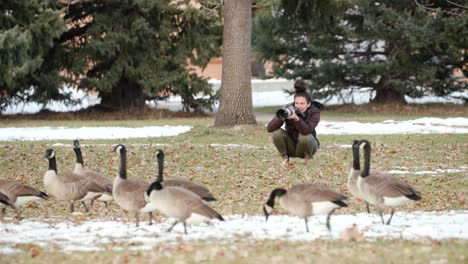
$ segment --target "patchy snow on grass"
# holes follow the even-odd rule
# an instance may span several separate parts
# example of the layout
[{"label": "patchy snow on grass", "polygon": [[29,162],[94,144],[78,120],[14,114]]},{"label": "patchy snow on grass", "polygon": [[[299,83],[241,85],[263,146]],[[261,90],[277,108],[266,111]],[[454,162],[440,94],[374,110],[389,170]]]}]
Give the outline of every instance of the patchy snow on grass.
[{"label": "patchy snow on grass", "polygon": [[[26,141],[47,140],[63,140],[86,139],[112,139],[135,138],[170,136],[175,136],[189,131],[193,128],[190,126],[148,126],[144,127],[82,127],[78,128],[64,127],[20,127],[0,128],[0,141],[11,141],[22,140]],[[342,122],[321,121],[316,129],[318,134],[344,135],[355,134],[423,134],[446,133],[468,133],[468,118],[422,118],[413,120],[399,121],[389,120],[378,123]]]},{"label": "patchy snow on grass", "polygon": [[115,139],[138,138],[174,136],[190,131],[193,128],[190,126],[148,126],[144,127],[82,127],[78,128],[62,127],[22,127],[0,128],[0,141],[31,140],[31,141],[46,140],[56,140],[91,139]]},{"label": "patchy snow on grass", "polygon": [[426,170],[421,171],[417,171],[399,170],[392,170],[388,171],[389,173],[394,174],[405,174],[424,175],[433,175],[442,174],[455,173],[464,172],[468,171],[468,167],[464,166],[460,166],[459,168],[453,169],[437,169],[434,171],[424,171]]},{"label": "patchy snow on grass", "polygon": [[216,220],[206,224],[187,226],[187,236],[183,232],[183,227],[180,223],[170,232],[166,232],[174,220],[165,220],[150,226],[145,222],[141,222],[139,228],[132,222],[93,220],[89,220],[76,223],[53,218],[43,219],[25,219],[18,224],[7,220],[0,226],[0,254],[10,254],[18,252],[14,245],[21,244],[35,244],[42,247],[49,247],[51,243],[64,251],[97,251],[107,249],[121,250],[121,247],[112,248],[116,243],[128,244],[133,246],[124,249],[137,250],[149,250],[161,243],[180,243],[180,241],[203,241],[217,243],[228,243],[241,240],[254,240],[309,241],[318,239],[331,240],[342,239],[342,235],[355,225],[358,231],[366,240],[387,239],[422,240],[468,239],[468,211],[464,211],[414,212],[396,212],[390,225],[382,225],[379,215],[362,213],[354,215],[331,215],[331,232],[325,227],[326,216],[314,216],[309,218],[309,234],[305,229],[305,224],[303,219],[286,215],[271,215],[267,223],[263,215],[252,216],[242,215],[235,215],[225,216],[226,221],[222,222]]},{"label": "patchy snow on grass", "polygon": [[346,122],[333,122],[322,120],[316,128],[318,134],[339,135],[362,134],[435,134],[468,133],[468,118],[460,118],[423,118],[412,120],[401,121],[387,120],[382,122],[376,123]]}]

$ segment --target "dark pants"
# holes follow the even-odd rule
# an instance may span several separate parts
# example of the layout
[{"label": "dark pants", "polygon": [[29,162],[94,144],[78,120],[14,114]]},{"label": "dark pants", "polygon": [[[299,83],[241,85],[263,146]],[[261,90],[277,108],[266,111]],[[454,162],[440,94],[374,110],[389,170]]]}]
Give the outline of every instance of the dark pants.
[{"label": "dark pants", "polygon": [[316,139],[311,134],[303,135],[299,134],[298,141],[297,143],[293,141],[293,139],[289,137],[285,130],[280,128],[272,133],[273,142],[276,148],[283,157],[285,156],[303,158],[307,155],[311,158],[316,152],[318,148],[318,143]]}]

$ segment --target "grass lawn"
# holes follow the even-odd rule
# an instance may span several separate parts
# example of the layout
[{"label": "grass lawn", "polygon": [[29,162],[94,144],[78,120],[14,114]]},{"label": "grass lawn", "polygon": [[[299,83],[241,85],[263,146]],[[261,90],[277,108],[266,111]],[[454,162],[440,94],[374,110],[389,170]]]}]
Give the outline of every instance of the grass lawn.
[{"label": "grass lawn", "polygon": [[[319,135],[321,147],[310,165],[304,165],[302,160],[293,158],[289,168],[283,168],[262,121],[257,126],[239,126],[228,129],[215,129],[211,127],[214,121],[213,117],[170,117],[157,118],[156,114],[143,113],[138,119],[120,120],[116,118],[98,121],[90,116],[81,120],[74,118],[0,117],[0,127],[25,126],[105,126],[190,125],[194,127],[190,132],[174,137],[113,140],[81,141],[85,164],[88,168],[115,176],[119,165],[118,158],[112,151],[112,144],[123,143],[127,148],[129,178],[150,180],[154,179],[157,169],[154,153],[160,147],[166,152],[165,177],[185,177],[195,182],[207,185],[219,200],[214,206],[222,215],[239,214],[261,214],[261,206],[266,200],[271,190],[276,187],[288,187],[294,184],[310,181],[326,185],[347,195],[346,179],[352,162],[351,150],[343,145],[350,145],[353,139],[368,139],[373,145],[373,166],[382,170],[429,171],[455,169],[467,166],[468,154],[468,134],[414,135]],[[258,241],[217,244],[202,242],[186,242],[156,245],[152,251],[114,251],[110,248],[102,252],[82,253],[65,253],[52,246],[40,249],[37,245],[20,244],[16,246],[23,253],[11,255],[0,255],[0,263],[44,263],[93,261],[97,263],[138,263],[143,262],[174,263],[188,263],[204,261],[208,263],[258,263],[264,261],[279,263],[290,261],[297,263],[328,263],[332,262],[347,263],[462,263],[468,261],[467,240],[429,241],[384,240],[355,242],[318,240],[311,242]],[[58,170],[72,170],[75,160],[71,146],[51,146],[56,143],[72,144],[68,141],[37,141],[31,142],[0,142],[0,178],[14,179],[44,190],[42,180],[48,164],[43,157],[46,149],[52,147],[57,151]],[[414,186],[422,193],[423,200],[403,207],[402,211],[468,210],[467,197],[467,176],[466,172],[441,173],[436,176],[410,173],[396,175]],[[357,120],[371,122],[386,119],[400,120],[428,116],[420,109],[404,114],[389,111],[385,113],[343,108],[323,112],[322,120]],[[48,202],[32,204],[22,210],[24,217],[42,217],[49,215],[70,219],[66,204],[52,200]],[[364,205],[351,197],[348,208],[340,209],[338,214],[364,212]],[[441,107],[437,111],[430,107],[431,116],[446,116],[447,108]],[[106,219],[111,217],[101,210],[97,210],[88,217]],[[466,107],[454,106],[452,112],[466,117]],[[118,206],[113,204],[111,208],[118,212]],[[356,115],[348,114],[357,111]]]}]

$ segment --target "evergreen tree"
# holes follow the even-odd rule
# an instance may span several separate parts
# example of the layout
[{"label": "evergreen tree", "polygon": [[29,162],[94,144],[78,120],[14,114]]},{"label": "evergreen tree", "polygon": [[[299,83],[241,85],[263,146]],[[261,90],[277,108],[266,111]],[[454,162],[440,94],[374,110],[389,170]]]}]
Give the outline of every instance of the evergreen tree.
[{"label": "evergreen tree", "polygon": [[172,94],[181,96],[186,110],[202,111],[210,108],[217,98],[207,80],[195,74],[194,66],[205,68],[211,58],[220,54],[222,28],[219,14],[211,8],[210,1],[206,0],[193,1],[187,0],[172,1],[136,0],[115,1],[110,0],[60,1],[21,1],[5,0],[0,7],[0,60],[0,109],[19,100],[45,103],[52,99],[68,102],[69,95],[59,91],[65,85],[99,92],[104,105],[114,108],[143,107],[146,100],[156,99]]},{"label": "evergreen tree", "polygon": [[[326,1],[334,12],[333,17],[327,16],[323,20],[319,17],[304,16],[287,10],[295,10],[284,4],[275,5],[271,15],[257,17],[254,29],[254,46],[264,59],[274,63],[274,75],[292,79],[301,78],[309,80],[312,94],[318,98],[326,98],[335,95],[344,89],[357,89],[369,86],[375,93],[374,102],[405,102],[404,96],[419,97],[428,93],[444,96],[453,92],[466,89],[466,82],[454,81],[454,72],[466,72],[468,43],[464,36],[468,36],[468,16],[455,16],[445,13],[438,16],[432,16],[420,9],[415,1],[378,1],[358,0],[356,1]],[[312,0],[300,0],[300,4],[317,2]]]},{"label": "evergreen tree", "polygon": [[56,1],[21,0],[3,1],[0,7],[0,112],[10,104],[22,101],[33,101],[45,103],[49,99],[62,100],[66,99],[57,89],[61,80],[58,69],[54,63],[45,59],[51,54],[54,44],[66,29],[66,24],[60,15],[62,11]]},{"label": "evergreen tree", "polygon": [[[145,100],[158,98],[162,95],[174,94],[182,97],[185,108],[200,111],[211,106],[215,98],[207,81],[194,73],[193,66],[205,67],[213,56],[219,55],[221,39],[221,25],[217,13],[209,10],[198,8],[190,0],[172,1],[133,0],[119,1],[89,0],[91,1],[74,1],[68,7],[65,17],[73,26],[62,37],[65,49],[60,55],[64,60],[64,67],[72,73],[73,81],[80,87],[98,90],[103,99],[102,103],[108,106],[121,108],[145,106]],[[202,94],[203,98],[197,98],[197,94]]]}]

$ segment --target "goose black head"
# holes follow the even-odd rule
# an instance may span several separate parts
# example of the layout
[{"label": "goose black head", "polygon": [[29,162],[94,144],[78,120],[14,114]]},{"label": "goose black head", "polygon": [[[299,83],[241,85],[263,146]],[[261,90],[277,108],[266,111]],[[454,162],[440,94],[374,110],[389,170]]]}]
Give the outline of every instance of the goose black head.
[{"label": "goose black head", "polygon": [[163,151],[164,150],[159,149],[157,150],[156,151],[155,155],[158,160],[160,160],[164,159],[165,155]]},{"label": "goose black head", "polygon": [[371,145],[369,141],[367,140],[362,140],[361,139],[360,144],[364,144],[363,148],[364,150],[365,151],[369,151],[370,153],[371,149]]},{"label": "goose black head", "polygon": [[275,200],[276,196],[280,197],[287,193],[286,189],[278,188],[272,191],[268,200],[263,206],[263,210],[267,221],[269,216],[272,212],[274,208]]},{"label": "goose black head", "polygon": [[115,152],[120,155],[120,154],[124,154],[126,153],[126,149],[125,145],[122,144],[118,144],[118,145],[114,147],[114,152]]},{"label": "goose black head", "polygon": [[359,146],[361,142],[358,140],[354,140],[352,146],[354,148],[359,147]]},{"label": "goose black head", "polygon": [[79,149],[80,148],[80,144],[79,140],[74,140],[73,143],[74,149]]},{"label": "goose black head", "polygon": [[147,190],[146,193],[149,197],[151,193],[154,190],[158,191],[163,189],[163,187],[159,181],[154,181],[156,182],[153,182]]},{"label": "goose black head", "polygon": [[55,151],[52,149],[47,149],[45,153],[44,157],[50,159],[55,157]]}]

